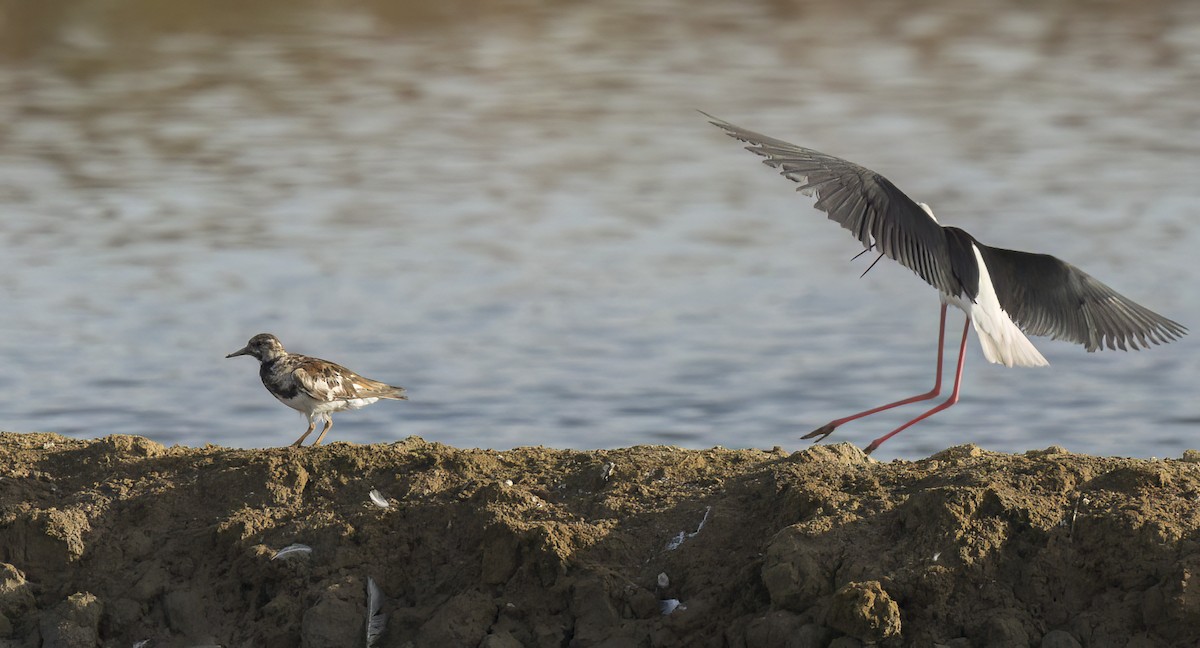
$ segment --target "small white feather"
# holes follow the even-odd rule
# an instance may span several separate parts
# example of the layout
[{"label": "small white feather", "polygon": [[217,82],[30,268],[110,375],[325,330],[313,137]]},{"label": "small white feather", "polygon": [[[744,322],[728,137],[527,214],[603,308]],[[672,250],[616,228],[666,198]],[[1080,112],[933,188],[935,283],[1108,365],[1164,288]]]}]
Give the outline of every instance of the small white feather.
[{"label": "small white feather", "polygon": [[383,595],[380,589],[372,578],[368,576],[367,583],[367,610],[365,639],[367,648],[373,648],[385,628],[387,616],[381,610],[383,603]]},{"label": "small white feather", "polygon": [[665,548],[666,551],[673,551],[683,544],[686,539],[686,532],[681,531],[670,540],[669,540]]},{"label": "small white feather", "polygon": [[312,552],[312,548],[304,544],[295,543],[278,550],[271,560],[285,558],[294,554],[307,554]]},{"label": "small white feather", "polygon": [[688,533],[681,531],[673,538],[668,542],[665,549],[668,551],[673,551],[683,544],[686,540],[697,536],[704,527],[708,520],[711,510],[711,506],[707,506],[704,514],[695,532]]},{"label": "small white feather", "polygon": [[688,534],[688,537],[695,537],[704,527],[708,520],[709,516],[711,512],[711,504],[710,506],[706,506],[706,510],[695,532]]},{"label": "small white feather", "polygon": [[146,648],[149,644],[150,639],[144,639],[139,641],[138,641],[133,644],[132,648]]},{"label": "small white feather", "polygon": [[390,503],[384,497],[377,489],[372,489],[369,493],[369,497],[372,503],[377,507],[385,509],[390,507]]}]

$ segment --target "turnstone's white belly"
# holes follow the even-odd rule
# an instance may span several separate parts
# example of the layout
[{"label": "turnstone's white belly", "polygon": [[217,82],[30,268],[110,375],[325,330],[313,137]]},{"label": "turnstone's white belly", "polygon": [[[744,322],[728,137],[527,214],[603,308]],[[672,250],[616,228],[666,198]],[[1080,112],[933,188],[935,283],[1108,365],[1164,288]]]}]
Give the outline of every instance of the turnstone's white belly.
[{"label": "turnstone's white belly", "polygon": [[298,393],[290,398],[286,398],[278,394],[273,394],[278,400],[291,408],[308,415],[322,418],[326,414],[343,411],[349,409],[358,409],[379,401],[378,397],[333,400],[329,401],[319,401],[308,396],[302,392]]}]

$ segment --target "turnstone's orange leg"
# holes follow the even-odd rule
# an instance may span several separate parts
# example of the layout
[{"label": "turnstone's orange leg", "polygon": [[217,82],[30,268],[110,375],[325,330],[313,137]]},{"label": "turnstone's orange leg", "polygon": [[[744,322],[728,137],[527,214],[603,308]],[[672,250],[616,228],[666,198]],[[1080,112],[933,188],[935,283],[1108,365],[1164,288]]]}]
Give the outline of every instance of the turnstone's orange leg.
[{"label": "turnstone's orange leg", "polygon": [[309,434],[312,433],[315,428],[315,421],[311,421],[305,433],[292,444],[290,445],[293,447],[300,447]]},{"label": "turnstone's orange leg", "polygon": [[312,446],[316,446],[320,444],[325,436],[332,426],[332,417],[326,419],[326,423],[322,431]]}]

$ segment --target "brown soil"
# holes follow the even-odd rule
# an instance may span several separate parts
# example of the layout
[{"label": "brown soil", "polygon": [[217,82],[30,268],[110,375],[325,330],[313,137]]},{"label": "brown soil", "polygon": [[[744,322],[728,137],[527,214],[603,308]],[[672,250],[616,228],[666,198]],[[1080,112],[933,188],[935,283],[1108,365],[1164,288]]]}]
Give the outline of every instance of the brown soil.
[{"label": "brown soil", "polygon": [[[365,646],[366,578],[382,588],[387,625],[376,646],[561,647],[616,646],[851,647],[873,642],[883,646],[1196,646],[1200,642],[1200,453],[1189,451],[1182,460],[1138,460],[1074,455],[1057,447],[1016,456],[957,446],[922,461],[878,463],[848,444],[816,446],[800,452],[652,447],[583,452],[533,447],[507,451],[461,450],[414,438],[388,445],[334,444],[313,449],[168,448],[139,437],[115,436],[87,442],[49,434],[0,434],[0,647],[74,646],[196,646]],[[272,561],[275,551],[294,542],[313,549]],[[387,509],[369,503],[372,487],[391,502]],[[682,604],[665,616],[662,602],[672,598]]]}]

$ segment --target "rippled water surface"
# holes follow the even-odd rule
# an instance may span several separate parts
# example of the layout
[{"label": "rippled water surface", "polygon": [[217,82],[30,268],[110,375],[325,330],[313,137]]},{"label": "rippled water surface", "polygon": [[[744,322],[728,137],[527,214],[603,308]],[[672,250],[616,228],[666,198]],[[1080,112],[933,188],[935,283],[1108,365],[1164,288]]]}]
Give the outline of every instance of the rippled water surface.
[{"label": "rippled water surface", "polygon": [[[257,3],[250,7],[113,0],[15,4],[0,22],[0,354],[0,429],[88,436],[140,434],[164,443],[270,446],[292,442],[306,423],[263,391],[251,358],[223,359],[258,331],[275,332],[291,350],[332,359],[373,378],[407,386],[412,400],[338,415],[332,440],[387,441],[413,434],[459,446],[610,447],[644,443],[801,448],[800,435],[837,416],[927,390],[933,378],[938,303],[935,292],[901,266],[885,261],[864,277],[856,242],[701,117],[695,109],[871,166],[987,244],[1058,254],[1148,306],[1194,328],[1200,325],[1195,254],[1200,242],[1200,5],[1183,1],[1096,9],[1089,3],[993,5],[994,13],[946,0],[903,11],[886,3],[766,2],[449,3]],[[965,441],[1004,451],[1062,445],[1079,452],[1171,457],[1200,444],[1199,359],[1194,336],[1150,352],[1089,354],[1075,344],[1034,339],[1053,366],[1043,371],[989,366],[971,339],[961,404],[894,438],[878,454],[911,457]],[[834,438],[865,444],[921,410],[915,406],[844,426]]]}]

